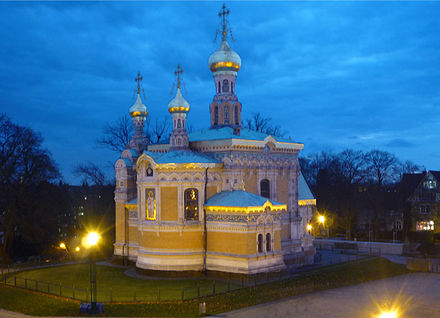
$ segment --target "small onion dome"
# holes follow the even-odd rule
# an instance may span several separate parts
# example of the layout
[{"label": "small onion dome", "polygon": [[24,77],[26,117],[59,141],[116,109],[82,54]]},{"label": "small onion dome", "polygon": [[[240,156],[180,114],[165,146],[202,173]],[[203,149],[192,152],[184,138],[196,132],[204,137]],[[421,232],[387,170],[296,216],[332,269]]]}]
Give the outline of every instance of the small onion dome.
[{"label": "small onion dome", "polygon": [[226,40],[223,40],[219,48],[210,56],[208,64],[210,69],[214,74],[218,72],[233,72],[234,76],[238,72],[241,66],[241,59],[239,55],[234,51],[230,48]]},{"label": "small onion dome", "polygon": [[182,95],[180,88],[181,87],[178,87],[176,95],[173,100],[172,99],[168,105],[168,109],[170,113],[175,113],[179,112],[181,113],[185,113],[189,112],[190,108],[190,104],[186,101]]},{"label": "small onion dome", "polygon": [[137,96],[137,97],[136,101],[134,105],[130,107],[129,112],[131,117],[145,117],[148,115],[148,111],[146,106],[143,104],[139,93]]}]

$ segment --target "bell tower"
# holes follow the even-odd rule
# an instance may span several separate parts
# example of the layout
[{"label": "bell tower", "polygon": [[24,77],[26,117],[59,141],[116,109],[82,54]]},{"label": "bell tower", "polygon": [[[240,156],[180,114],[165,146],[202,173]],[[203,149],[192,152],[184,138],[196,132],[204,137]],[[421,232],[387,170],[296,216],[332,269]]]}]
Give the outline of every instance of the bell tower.
[{"label": "bell tower", "polygon": [[131,108],[130,106],[129,112],[133,122],[134,128],[134,133],[130,140],[128,147],[135,150],[140,154],[144,151],[148,142],[144,133],[145,120],[148,114],[148,109],[143,103],[140,95],[142,90],[141,85],[142,78],[139,72],[135,80],[137,83],[137,96],[135,104]]},{"label": "bell tower", "polygon": [[241,67],[241,58],[236,52],[231,49],[227,41],[228,33],[231,34],[228,24],[227,17],[230,12],[224,4],[219,14],[221,21],[221,30],[216,31],[221,33],[222,39],[220,46],[209,58],[209,66],[214,78],[216,93],[210,106],[211,124],[211,128],[218,128],[226,126],[232,127],[238,135],[241,127],[241,116],[242,106],[235,93],[235,84],[237,73]]},{"label": "bell tower", "polygon": [[173,121],[173,128],[170,137],[171,150],[184,150],[189,149],[189,141],[186,129],[186,121],[187,115],[190,109],[190,104],[186,101],[182,95],[181,90],[181,74],[184,72],[178,64],[177,69],[174,73],[177,78],[177,90],[176,95],[173,100],[172,99],[168,105],[168,109],[172,117]]}]

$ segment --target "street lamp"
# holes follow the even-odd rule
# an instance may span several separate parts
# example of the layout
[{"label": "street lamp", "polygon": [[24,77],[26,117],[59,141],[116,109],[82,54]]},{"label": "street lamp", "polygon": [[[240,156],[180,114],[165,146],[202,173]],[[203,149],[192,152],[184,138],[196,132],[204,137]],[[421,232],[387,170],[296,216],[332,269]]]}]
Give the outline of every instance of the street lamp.
[{"label": "street lamp", "polygon": [[323,215],[319,215],[318,218],[318,222],[321,223],[325,231],[325,228],[327,231],[327,237],[329,240],[329,230],[327,226],[327,229],[326,229],[325,224],[325,216]]},{"label": "street lamp", "polygon": [[[90,293],[91,299],[91,313],[93,314],[97,312],[97,295],[96,272],[96,260],[95,256],[96,248],[100,238],[99,234],[95,232],[91,232],[85,237],[84,242],[85,247],[89,249],[90,263],[90,285],[91,295]],[[77,247],[77,251],[79,251],[79,247]]]},{"label": "street lamp", "polygon": [[311,224],[307,224],[307,229],[309,234],[311,234],[312,226]]},{"label": "street lamp", "polygon": [[397,316],[396,312],[383,312],[377,317],[380,318],[397,318]]}]

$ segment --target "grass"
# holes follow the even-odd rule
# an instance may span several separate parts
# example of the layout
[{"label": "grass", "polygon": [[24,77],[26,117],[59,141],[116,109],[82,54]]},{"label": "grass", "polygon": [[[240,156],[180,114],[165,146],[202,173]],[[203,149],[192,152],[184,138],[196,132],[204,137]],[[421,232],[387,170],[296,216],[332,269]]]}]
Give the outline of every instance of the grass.
[{"label": "grass", "polygon": [[[216,314],[262,303],[272,301],[305,293],[363,283],[369,281],[408,273],[404,266],[392,263],[385,259],[379,258],[372,258],[355,262],[335,265],[322,268],[299,274],[298,276],[287,280],[241,289],[213,296],[205,297],[199,300],[154,302],[131,304],[105,304],[103,316],[149,316],[194,317],[198,315],[198,304],[203,301],[207,303],[208,314]],[[79,314],[79,302],[68,301],[0,285],[0,307],[9,310],[17,311],[33,315],[42,315],[46,316],[57,315],[70,316]],[[147,281],[151,283],[160,284],[195,284],[200,281]],[[147,282],[143,280],[137,284]],[[75,276],[69,279],[75,280]]]},{"label": "grass", "polygon": [[[124,274],[125,269],[106,266],[97,266],[97,285],[99,300],[105,302],[123,302],[169,300],[182,300],[182,289],[184,289],[183,294],[184,299],[197,297],[200,289],[200,296],[212,294],[213,288],[218,292],[226,291],[228,287],[227,283],[205,279],[192,279],[172,280],[150,279],[138,279],[130,277]],[[87,299],[87,291],[90,287],[89,264],[78,264],[25,271],[17,274],[17,285],[23,288],[25,283],[24,278],[28,280],[26,283],[27,287],[32,289],[54,293],[59,295],[61,289],[61,295],[72,298],[74,290],[68,287],[75,287],[75,298],[80,299]],[[13,284],[13,277],[9,277],[8,283]],[[237,285],[230,285],[231,288],[237,288]],[[38,286],[35,281],[39,281]],[[49,287],[47,283],[52,284]]]}]

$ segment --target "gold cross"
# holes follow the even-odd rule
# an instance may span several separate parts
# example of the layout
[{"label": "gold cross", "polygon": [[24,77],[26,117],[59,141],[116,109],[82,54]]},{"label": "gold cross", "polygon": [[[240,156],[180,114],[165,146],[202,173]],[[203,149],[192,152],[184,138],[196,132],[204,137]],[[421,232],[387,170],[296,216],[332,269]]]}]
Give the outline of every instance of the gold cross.
[{"label": "gold cross", "polygon": [[229,15],[230,12],[229,9],[226,9],[226,5],[224,4],[223,4],[222,8],[222,12],[221,10],[218,15],[222,20],[222,41],[225,41],[227,36],[227,23],[226,16]]},{"label": "gold cross", "polygon": [[180,66],[179,64],[177,67],[177,69],[174,73],[177,77],[177,87],[179,88],[181,87],[181,83],[180,76],[183,72],[183,71]]},{"label": "gold cross", "polygon": [[137,81],[137,94],[140,94],[141,91],[140,84],[143,79],[141,76],[140,72],[138,72],[138,74],[136,78],[135,79],[136,83]]}]

